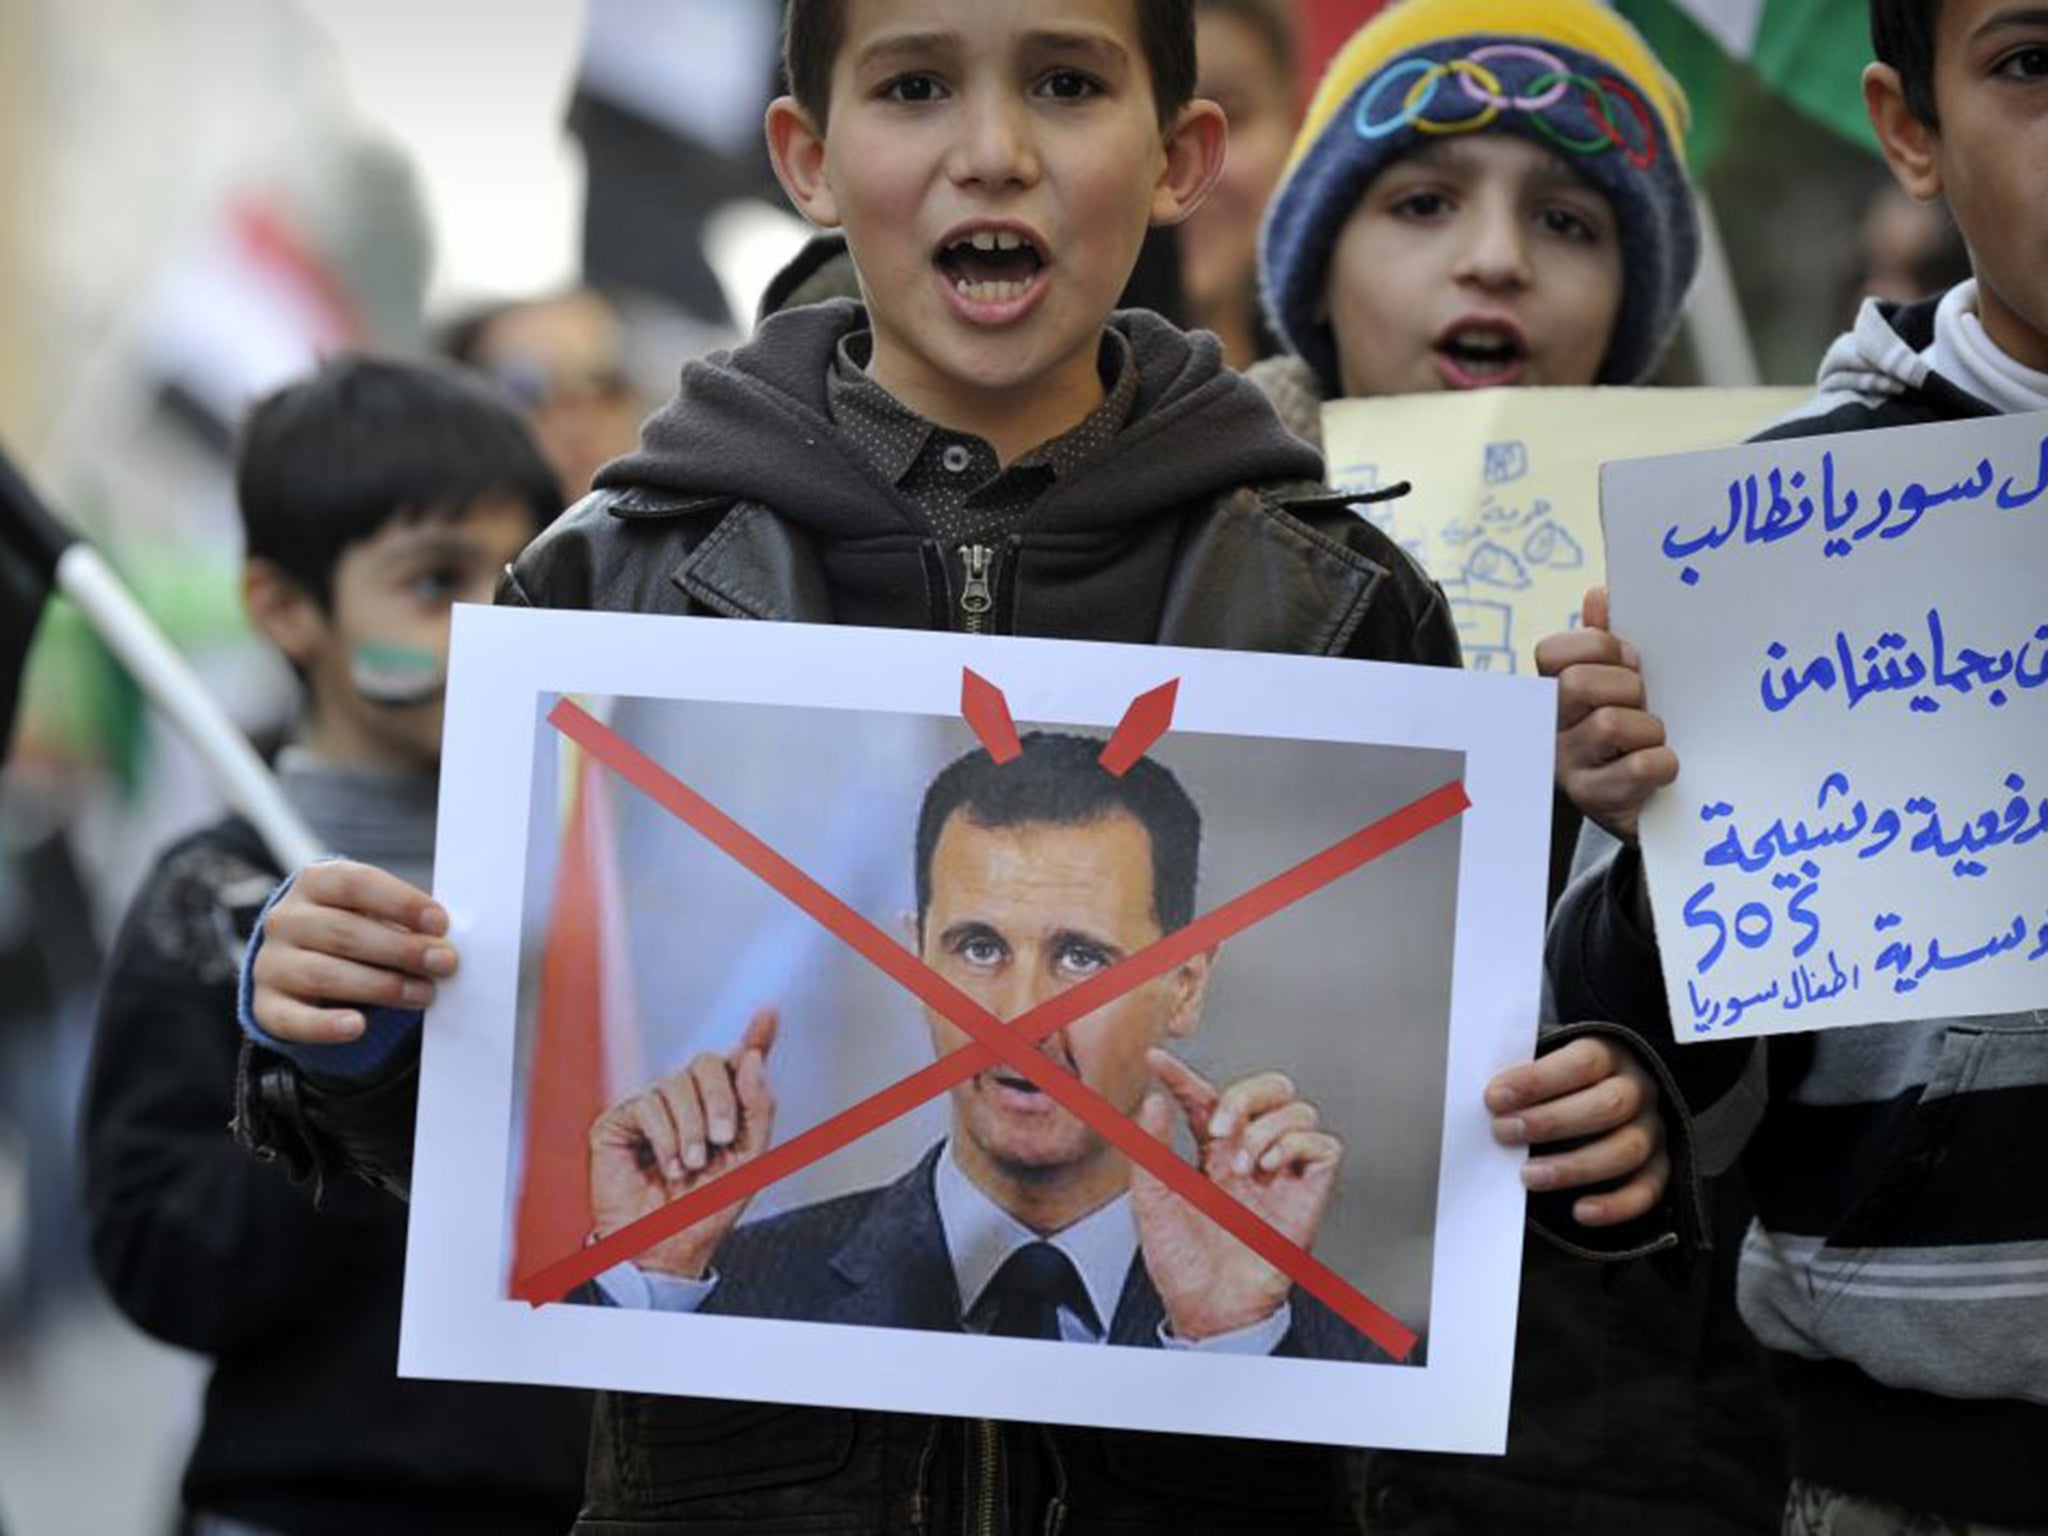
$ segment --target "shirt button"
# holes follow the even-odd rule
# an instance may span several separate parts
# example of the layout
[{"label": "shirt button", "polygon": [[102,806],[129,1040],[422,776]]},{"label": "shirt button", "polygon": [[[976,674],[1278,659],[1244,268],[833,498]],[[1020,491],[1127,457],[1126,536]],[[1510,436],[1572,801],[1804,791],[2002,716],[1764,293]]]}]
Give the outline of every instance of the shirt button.
[{"label": "shirt button", "polygon": [[946,446],[941,455],[941,464],[946,471],[955,475],[961,474],[967,471],[972,461],[972,455],[967,447],[957,443]]}]

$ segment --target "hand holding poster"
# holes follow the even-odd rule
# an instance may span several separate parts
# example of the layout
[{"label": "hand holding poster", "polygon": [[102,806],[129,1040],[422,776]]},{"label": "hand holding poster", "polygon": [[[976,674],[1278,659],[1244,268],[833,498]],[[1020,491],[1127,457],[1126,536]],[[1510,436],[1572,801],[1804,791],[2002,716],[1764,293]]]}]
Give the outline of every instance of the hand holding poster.
[{"label": "hand holding poster", "polygon": [[1323,408],[1322,424],[1332,485],[1362,494],[1406,478],[1414,482],[1409,495],[1361,508],[1439,581],[1449,598],[1468,668],[1535,676],[1534,647],[1543,636],[1576,625],[1583,593],[1603,580],[1598,508],[1600,462],[1717,446],[1741,438],[1789,409],[1807,394],[1798,389],[1513,388],[1333,401]]},{"label": "hand holding poster", "polygon": [[1681,765],[1678,784],[1650,800],[1640,832],[1674,1023],[1681,1039],[1749,1035],[1867,1022],[2012,1011],[2048,1003],[2048,610],[2039,573],[2048,567],[2048,416],[2032,415],[1775,443],[1606,466],[1602,483],[1615,629],[1640,649],[1650,708],[1663,717]]},{"label": "hand holding poster", "polygon": [[[457,622],[437,882],[466,958],[427,1025],[401,1367],[407,1372],[1345,1443],[1497,1448],[1504,1431],[1522,1200],[1513,1154],[1491,1143],[1480,1093],[1491,1073],[1527,1056],[1532,1035],[1554,701],[1549,685],[1425,669],[1224,653],[657,618],[463,610]],[[611,908],[602,968],[629,972],[638,1023],[638,1050],[586,1049],[569,1093],[541,1031],[561,895]],[[616,791],[615,880],[579,876],[555,806],[594,762]],[[588,1204],[570,1220],[528,1222],[530,1194],[581,1182]],[[537,1134],[543,1102],[582,1101],[584,1123]]]}]

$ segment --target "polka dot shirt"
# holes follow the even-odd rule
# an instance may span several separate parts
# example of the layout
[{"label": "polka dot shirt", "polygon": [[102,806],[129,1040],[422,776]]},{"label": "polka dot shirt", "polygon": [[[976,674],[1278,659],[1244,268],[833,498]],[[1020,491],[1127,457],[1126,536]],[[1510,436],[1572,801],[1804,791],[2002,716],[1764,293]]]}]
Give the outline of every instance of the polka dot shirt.
[{"label": "polka dot shirt", "polygon": [[843,338],[826,383],[830,417],[924,518],[937,538],[948,546],[995,545],[1027,522],[1031,509],[1060,477],[1069,475],[1107,446],[1128,422],[1139,380],[1128,342],[1119,332],[1105,329],[1099,360],[1106,396],[1102,404],[1068,432],[1021,455],[1005,469],[985,438],[941,428],[902,404],[865,371],[872,335],[862,330]]}]

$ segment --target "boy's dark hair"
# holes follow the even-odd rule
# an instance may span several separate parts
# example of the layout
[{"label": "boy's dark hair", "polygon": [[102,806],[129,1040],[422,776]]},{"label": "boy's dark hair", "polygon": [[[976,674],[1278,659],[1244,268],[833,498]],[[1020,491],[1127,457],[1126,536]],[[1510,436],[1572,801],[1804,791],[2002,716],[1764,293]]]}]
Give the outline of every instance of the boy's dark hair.
[{"label": "boy's dark hair", "polygon": [[237,452],[237,491],[248,557],[270,561],[326,608],[335,566],[348,546],[373,537],[392,519],[455,518],[482,500],[510,500],[532,510],[536,533],[561,511],[559,485],[516,406],[490,386],[450,366],[343,354],[259,401],[244,419]]},{"label": "boy's dark hair", "polygon": [[1172,772],[1149,757],[1141,758],[1120,778],[1099,764],[1104,741],[1071,734],[1032,732],[1021,737],[1022,753],[999,766],[980,748],[948,764],[929,784],[920,810],[915,845],[916,918],[921,932],[931,898],[931,865],[940,834],[955,811],[979,827],[994,829],[1038,824],[1066,827],[1090,824],[1121,812],[1132,816],[1147,832],[1152,850],[1152,913],[1165,933],[1184,927],[1193,918],[1201,835],[1200,812]]},{"label": "boy's dark hair", "polygon": [[1895,69],[1900,79],[1904,101],[1914,117],[1929,127],[1939,126],[1934,89],[1935,33],[1942,0],[1870,0],[1870,32],[1875,59]]},{"label": "boy's dark hair", "polygon": [[[784,0],[783,68],[790,92],[822,131],[830,109],[832,73],[844,39],[846,0]],[[1142,47],[1156,101],[1159,121],[1163,128],[1193,97],[1196,80],[1194,0],[1136,0]]]}]

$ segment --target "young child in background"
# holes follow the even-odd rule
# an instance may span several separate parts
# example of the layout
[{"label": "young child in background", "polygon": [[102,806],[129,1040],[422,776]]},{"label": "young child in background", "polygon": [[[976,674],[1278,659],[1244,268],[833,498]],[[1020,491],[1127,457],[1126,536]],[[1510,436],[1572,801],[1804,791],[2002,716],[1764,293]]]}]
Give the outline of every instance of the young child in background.
[{"label": "young child in background", "polygon": [[[181,1492],[194,1531],[309,1536],[557,1535],[575,1517],[590,1417],[584,1393],[396,1379],[405,1211],[350,1176],[297,1185],[234,1143],[236,978],[249,927],[278,872],[251,826],[233,818],[194,834],[164,853],[130,911],[107,969],[83,1123],[92,1258],[111,1297],[140,1328],[213,1361],[203,1414]],[[245,425],[237,468],[245,540],[244,597],[255,628],[287,658],[306,686],[304,722],[277,766],[285,793],[327,847],[425,880],[431,867],[450,604],[487,601],[503,568],[556,511],[557,483],[512,404],[452,370],[345,357],[258,403]]]},{"label": "young child in background", "polygon": [[1223,344],[1225,362],[1241,370],[1281,349],[1263,314],[1258,291],[1258,230],[1285,163],[1299,116],[1294,30],[1289,0],[1197,0],[1198,96],[1217,102],[1227,116],[1229,135],[1224,166],[1208,199],[1177,229],[1184,323],[1215,332]]},{"label": "young child in background", "polygon": [[[1794,1481],[1782,1528],[1793,1536],[1881,1536],[2048,1531],[2048,1286],[2048,1214],[2034,1197],[2048,1140],[2048,1011],[1886,1023],[1757,1041],[1770,1093],[1742,1164],[1760,1211],[1740,1269],[1739,1299],[1786,1385],[1795,1425]],[[1866,108],[1896,180],[1916,200],[1945,200],[1969,247],[1975,276],[1935,298],[1907,306],[1871,300],[1823,359],[1816,400],[1762,437],[1783,438],[2048,410],[2048,11],[1998,0],[1871,0],[1875,61],[1864,73]],[[1680,771],[1629,646],[1605,630],[1604,592],[1587,605],[1588,628],[1544,640],[1537,659],[1560,683],[1559,779],[1622,845],[1590,879],[1568,892],[1552,930],[1549,958],[1561,1008],[1616,1017],[1667,1043],[1672,1030],[1635,833],[1643,804]]]},{"label": "young child in background", "polygon": [[1507,0],[1403,0],[1367,23],[1334,58],[1314,97],[1261,235],[1261,278],[1268,310],[1291,354],[1255,371],[1292,427],[1319,442],[1318,407],[1333,398],[1508,386],[1635,384],[1646,378],[1672,334],[1699,261],[1699,224],[1683,155],[1684,96],[1637,33],[1597,0],[1555,0],[1536,7]]},{"label": "young child in background", "polygon": [[[1338,53],[1317,90],[1262,235],[1262,282],[1274,320],[1293,352],[1251,370],[1295,430],[1317,442],[1326,399],[1483,388],[1640,383],[1665,349],[1698,264],[1699,227],[1682,151],[1686,101],[1635,30],[1596,0],[1402,0],[1369,22]],[[1533,1240],[1526,1251],[1510,1438],[1503,1459],[1377,1453],[1367,1459],[1367,1517],[1375,1536],[1487,1530],[1628,1535],[1648,1529],[1716,1536],[1771,1529],[1784,1495],[1782,1418],[1733,1303],[1733,1257],[1749,1208],[1740,1188],[1719,1180],[1707,1213],[1717,1252],[1678,1283],[1640,1264],[1602,1274],[1576,1253]],[[1563,1019],[1627,1019],[1608,1010],[1561,1013]],[[1562,805],[1566,850],[1578,819]]]}]

